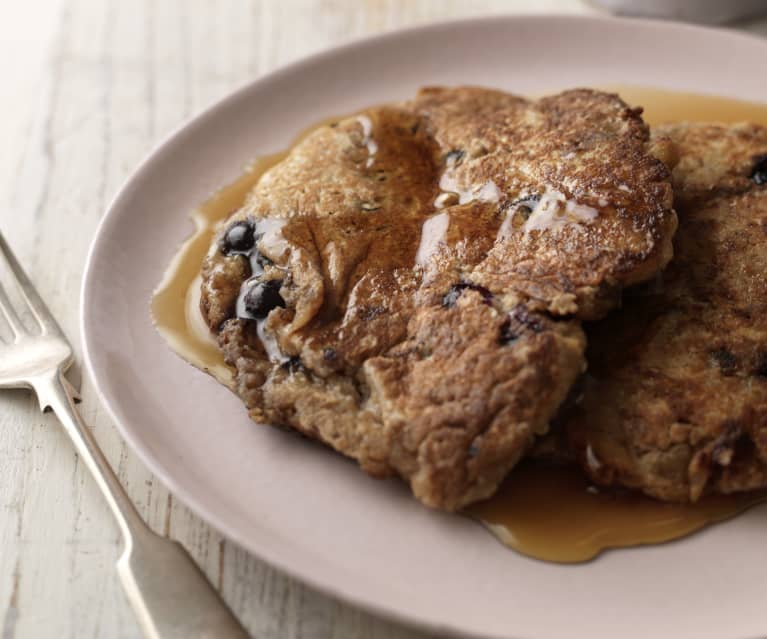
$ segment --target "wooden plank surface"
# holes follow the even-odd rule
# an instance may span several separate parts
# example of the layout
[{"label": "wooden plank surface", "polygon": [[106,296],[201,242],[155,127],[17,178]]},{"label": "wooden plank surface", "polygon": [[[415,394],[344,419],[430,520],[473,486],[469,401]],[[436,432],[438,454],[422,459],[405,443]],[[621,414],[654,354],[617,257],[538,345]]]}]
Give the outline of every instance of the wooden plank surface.
[{"label": "wooden plank surface", "polygon": [[[517,12],[594,12],[579,0],[315,0],[156,0],[29,0],[0,7],[0,105],[0,225],[80,353],[78,317],[79,289],[87,249],[98,221],[116,190],[146,153],[180,123],[240,85],[291,60],[364,35],[460,16]],[[140,636],[113,569],[120,547],[117,530],[93,484],[53,418],[41,415],[31,395],[20,391],[3,394],[0,415],[0,639],[135,638]],[[151,526],[176,538],[188,548],[256,638],[364,637],[401,639],[425,634],[382,620],[329,598],[275,571],[226,540],[173,499],[121,440],[85,379],[81,409],[125,487]],[[767,36],[767,20],[738,26]]]}]

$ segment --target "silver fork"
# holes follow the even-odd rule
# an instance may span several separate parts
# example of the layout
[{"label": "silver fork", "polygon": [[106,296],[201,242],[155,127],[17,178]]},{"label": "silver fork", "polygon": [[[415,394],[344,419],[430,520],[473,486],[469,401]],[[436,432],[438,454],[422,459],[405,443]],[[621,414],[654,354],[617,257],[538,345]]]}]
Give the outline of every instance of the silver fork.
[{"label": "silver fork", "polygon": [[[246,639],[248,635],[182,546],[151,531],[139,515],[75,407],[78,392],[64,375],[74,360],[71,346],[0,233],[0,250],[15,278],[25,303],[22,309],[15,308],[0,283],[0,308],[13,336],[10,341],[0,340],[0,388],[30,388],[36,393],[42,410],[52,409],[60,420],[81,458],[91,472],[119,525],[124,541],[124,550],[117,562],[117,570],[144,634],[151,639]],[[20,313],[32,315],[38,330],[31,333],[20,319]]]}]

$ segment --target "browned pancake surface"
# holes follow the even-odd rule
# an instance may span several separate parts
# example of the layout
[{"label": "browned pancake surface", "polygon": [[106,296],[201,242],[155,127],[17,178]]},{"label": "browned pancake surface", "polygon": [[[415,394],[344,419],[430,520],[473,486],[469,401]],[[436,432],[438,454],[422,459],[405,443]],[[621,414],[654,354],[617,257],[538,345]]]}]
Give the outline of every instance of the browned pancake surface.
[{"label": "browned pancake surface", "polygon": [[[614,302],[621,286],[651,276],[667,262],[675,223],[665,166],[651,156],[646,125],[617,96],[586,90],[571,91],[535,102],[487,89],[426,89],[408,104],[372,109],[314,132],[259,181],[244,207],[227,221],[203,266],[202,310],[236,375],[237,388],[255,420],[292,427],[358,460],[364,469],[376,475],[398,474],[408,480],[416,496],[430,506],[453,510],[489,495],[543,431],[584,365],[580,318],[601,316]],[[255,231],[256,244],[245,257],[226,244],[229,231],[239,223]],[[269,292],[262,297],[257,320],[245,303],[255,286]]]},{"label": "browned pancake surface", "polygon": [[662,499],[678,501],[695,500],[707,493],[727,493],[767,486],[767,184],[767,129],[754,125],[678,124],[655,131],[673,140],[680,158],[673,172],[675,204],[681,222],[674,243],[675,257],[665,272],[652,284],[626,294],[624,308],[588,330],[590,374],[575,418],[567,424],[570,438],[587,472],[599,483],[633,486]]}]

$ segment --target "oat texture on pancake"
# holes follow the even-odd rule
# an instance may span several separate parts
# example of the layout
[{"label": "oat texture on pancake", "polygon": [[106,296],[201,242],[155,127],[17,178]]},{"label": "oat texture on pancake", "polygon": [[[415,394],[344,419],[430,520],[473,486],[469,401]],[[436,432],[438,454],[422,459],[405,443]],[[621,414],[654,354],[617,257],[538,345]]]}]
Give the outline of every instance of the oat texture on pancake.
[{"label": "oat texture on pancake", "polygon": [[363,469],[376,476],[398,475],[408,481],[416,497],[429,506],[452,511],[492,494],[506,474],[533,445],[584,368],[585,339],[579,320],[601,317],[617,302],[621,287],[651,278],[671,257],[671,238],[676,226],[668,171],[652,154],[649,133],[639,114],[614,95],[578,89],[535,101],[480,88],[432,88],[401,104],[371,109],[314,131],[259,180],[244,205],[225,222],[203,265],[202,312],[235,373],[237,390],[254,421],[291,427],[357,460]]},{"label": "oat texture on pancake", "polygon": [[568,436],[587,473],[598,483],[630,486],[667,501],[694,501],[707,493],[726,493],[767,487],[767,129],[755,125],[681,124],[659,128],[653,134],[670,137],[679,155],[672,175],[679,228],[674,241],[675,257],[665,272],[653,282],[625,294],[624,308],[589,329],[589,374],[576,412],[565,424]]}]

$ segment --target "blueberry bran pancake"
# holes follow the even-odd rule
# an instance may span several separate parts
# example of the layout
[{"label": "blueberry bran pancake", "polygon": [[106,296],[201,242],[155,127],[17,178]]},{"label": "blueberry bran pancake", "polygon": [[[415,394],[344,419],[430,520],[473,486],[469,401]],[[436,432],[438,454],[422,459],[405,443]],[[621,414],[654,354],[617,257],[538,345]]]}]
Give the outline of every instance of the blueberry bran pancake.
[{"label": "blueberry bran pancake", "polygon": [[668,172],[655,157],[642,117],[614,95],[579,89],[535,102],[484,88],[424,89],[411,102],[373,109],[316,130],[290,151],[289,157],[262,176],[242,207],[225,222],[204,263],[201,309],[235,375],[236,389],[255,421],[290,427],[355,459],[372,476],[401,475],[424,504],[451,511],[488,496],[543,432],[584,365],[585,340],[579,319],[600,316],[615,303],[620,287],[652,276],[669,260],[675,221]]},{"label": "blueberry bran pancake", "polygon": [[566,422],[568,439],[587,474],[597,483],[635,487],[654,497],[671,501],[695,501],[705,494],[750,490],[767,487],[767,129],[756,125],[681,124],[659,128],[653,133],[671,138],[679,155],[673,174],[675,203],[680,225],[674,241],[675,259],[656,281],[624,295],[624,308],[589,329],[589,374],[577,409]]}]

